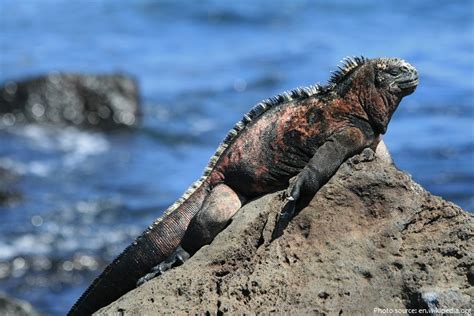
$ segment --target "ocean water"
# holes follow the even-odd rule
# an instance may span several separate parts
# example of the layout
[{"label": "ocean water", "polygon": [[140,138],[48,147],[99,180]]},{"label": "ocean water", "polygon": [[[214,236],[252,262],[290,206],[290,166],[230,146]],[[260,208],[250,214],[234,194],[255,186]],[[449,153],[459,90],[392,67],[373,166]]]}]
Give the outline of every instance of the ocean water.
[{"label": "ocean water", "polygon": [[133,75],[139,82],[143,104],[143,122],[136,130],[108,133],[31,125],[0,128],[0,166],[14,170],[22,176],[16,186],[24,195],[23,201],[12,206],[0,208],[0,291],[28,300],[43,313],[49,315],[63,315],[96,275],[194,181],[199,177],[208,160],[229,129],[252,106],[261,100],[294,87],[326,82],[342,57],[355,55],[402,57],[418,68],[421,82],[416,92],[404,100],[392,120],[385,140],[398,167],[407,172],[428,190],[469,210],[474,210],[474,68],[473,1],[351,1],[347,0],[301,1],[138,1],[0,0],[0,82],[55,71],[97,73],[118,71]]}]

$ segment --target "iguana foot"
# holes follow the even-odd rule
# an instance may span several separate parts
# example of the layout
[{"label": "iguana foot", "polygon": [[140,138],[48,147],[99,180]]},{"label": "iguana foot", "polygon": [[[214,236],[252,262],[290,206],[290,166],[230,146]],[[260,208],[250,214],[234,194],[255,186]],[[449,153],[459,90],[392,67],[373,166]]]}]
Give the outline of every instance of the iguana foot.
[{"label": "iguana foot", "polygon": [[302,200],[301,195],[302,192],[307,192],[309,187],[314,191],[310,196],[314,195],[319,188],[318,181],[317,182],[318,176],[312,169],[304,169],[303,171],[289,180],[289,185],[285,193],[284,192],[285,201],[283,205],[276,224],[272,234],[272,241],[282,235],[284,230],[295,215],[296,207],[301,207]]},{"label": "iguana foot", "polygon": [[137,281],[137,287],[162,274],[166,271],[170,269],[181,265],[190,258],[190,254],[184,250],[180,245],[167,259],[156,266],[152,268],[151,272],[147,274],[141,278]]},{"label": "iguana foot", "polygon": [[273,231],[272,234],[272,240],[276,239],[282,235],[284,230],[288,225],[290,221],[293,217],[295,213],[296,204],[299,198],[300,186],[301,185],[298,180],[298,176],[293,176],[289,181],[289,186],[284,194],[284,203],[282,207]]},{"label": "iguana foot", "polygon": [[293,217],[295,212],[296,202],[296,200],[291,196],[286,196],[285,199],[284,203],[281,210],[274,229],[272,233],[272,240],[273,240],[279,237],[283,234],[284,229],[286,228]]}]

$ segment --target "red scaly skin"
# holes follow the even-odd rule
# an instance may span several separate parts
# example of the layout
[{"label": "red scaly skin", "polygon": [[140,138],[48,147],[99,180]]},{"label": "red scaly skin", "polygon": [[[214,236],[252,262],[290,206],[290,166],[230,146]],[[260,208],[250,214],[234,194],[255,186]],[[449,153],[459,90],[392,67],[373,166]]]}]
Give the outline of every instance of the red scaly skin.
[{"label": "red scaly skin", "polygon": [[[329,137],[340,129],[351,125],[351,118],[355,116],[368,120],[360,104],[349,102],[334,95],[328,95],[323,98],[317,95],[292,104],[273,108],[262,117],[246,128],[222,156],[211,175],[211,187],[223,182],[249,198],[283,189],[288,186],[288,180],[299,172],[308,162],[314,154],[317,148],[323,144]],[[361,133],[358,137],[364,137]]]}]

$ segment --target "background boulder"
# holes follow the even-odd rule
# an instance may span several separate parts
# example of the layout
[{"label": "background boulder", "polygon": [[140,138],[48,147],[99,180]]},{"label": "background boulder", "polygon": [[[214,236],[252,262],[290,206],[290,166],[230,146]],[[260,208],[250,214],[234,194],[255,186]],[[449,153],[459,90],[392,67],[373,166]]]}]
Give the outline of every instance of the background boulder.
[{"label": "background boulder", "polygon": [[13,204],[21,199],[21,194],[15,190],[14,185],[17,180],[19,176],[14,172],[4,168],[0,166],[0,206]]},{"label": "background boulder", "polygon": [[31,306],[28,302],[10,297],[0,292],[0,315],[9,316],[39,316],[38,312]]},{"label": "background boulder", "polygon": [[121,74],[105,75],[87,75],[54,73],[48,75],[16,82],[10,80],[0,87],[0,119],[4,125],[12,125],[18,122],[33,122],[63,124],[68,124],[106,129],[132,126],[137,123],[139,110],[138,90],[136,82],[131,78]]}]

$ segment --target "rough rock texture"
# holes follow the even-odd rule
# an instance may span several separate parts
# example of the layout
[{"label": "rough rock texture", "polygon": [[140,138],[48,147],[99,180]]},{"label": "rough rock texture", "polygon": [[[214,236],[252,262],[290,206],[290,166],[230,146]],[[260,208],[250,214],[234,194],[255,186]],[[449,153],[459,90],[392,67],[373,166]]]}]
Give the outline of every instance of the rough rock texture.
[{"label": "rough rock texture", "polygon": [[4,294],[0,293],[0,315],[7,316],[39,316],[38,312],[27,302],[9,297]]},{"label": "rough rock texture", "polygon": [[137,86],[134,80],[123,75],[88,75],[66,74],[51,74],[18,82],[9,81],[0,87],[0,122],[4,125],[12,125],[17,122],[40,122],[69,124],[107,129],[134,125],[138,119],[138,94]]},{"label": "rough rock texture", "polygon": [[232,222],[210,245],[203,248],[183,266],[174,269],[136,289],[98,312],[99,316],[122,311],[127,315],[141,314],[211,313],[250,313],[287,312],[293,314],[337,314],[341,315],[372,314],[375,308],[409,309],[430,308],[472,308],[474,293],[474,244],[471,239],[474,234],[474,217],[453,204],[432,195],[413,182],[409,176],[398,170],[385,159],[375,158],[371,150],[365,150],[361,155],[354,157],[344,164],[333,178],[319,191],[310,204],[293,219],[281,237],[272,241],[271,236],[281,203],[281,194],[267,195],[246,205],[237,213]]}]

